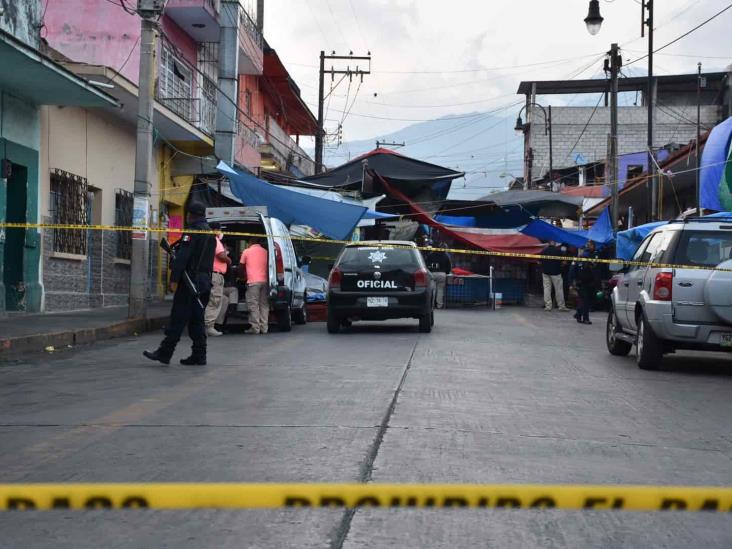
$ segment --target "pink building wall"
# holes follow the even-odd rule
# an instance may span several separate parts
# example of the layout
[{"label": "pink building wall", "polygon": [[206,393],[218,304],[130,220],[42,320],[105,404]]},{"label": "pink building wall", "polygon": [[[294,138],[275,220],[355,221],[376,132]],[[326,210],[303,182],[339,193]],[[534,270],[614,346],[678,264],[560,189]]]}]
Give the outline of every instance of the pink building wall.
[{"label": "pink building wall", "polygon": [[[138,80],[139,58],[140,17],[126,13],[120,6],[105,0],[50,0],[48,4],[45,20],[47,31],[46,38],[50,46],[73,61],[106,66],[117,71],[135,84]],[[195,68],[197,60],[197,43],[165,15],[161,21],[162,31],[176,47],[177,52]]]}]

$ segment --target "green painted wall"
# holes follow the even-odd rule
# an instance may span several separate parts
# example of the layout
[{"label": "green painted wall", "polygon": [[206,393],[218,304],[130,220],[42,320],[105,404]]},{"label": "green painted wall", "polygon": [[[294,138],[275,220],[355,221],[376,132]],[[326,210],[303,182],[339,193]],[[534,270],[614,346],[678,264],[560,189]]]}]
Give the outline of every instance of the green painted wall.
[{"label": "green painted wall", "polygon": [[[0,91],[0,158],[6,159],[20,167],[25,181],[25,222],[30,223],[39,223],[39,159],[40,139],[40,115],[38,107]],[[26,230],[19,238],[19,245],[17,235],[12,235],[8,244],[8,231],[0,231],[0,313],[7,309],[17,310],[19,305],[25,311],[33,312],[40,311],[42,302],[42,286],[40,282],[40,233],[36,230]],[[24,290],[21,302],[15,304],[16,299],[7,302],[8,289],[3,282],[6,277],[4,266],[7,245],[14,245],[16,253],[21,246],[23,251],[15,256],[21,258],[22,266],[14,262],[14,266],[22,275]],[[9,192],[8,184],[18,185],[18,177],[5,180],[0,178],[0,221],[7,221],[8,196],[18,196],[17,192]]]}]

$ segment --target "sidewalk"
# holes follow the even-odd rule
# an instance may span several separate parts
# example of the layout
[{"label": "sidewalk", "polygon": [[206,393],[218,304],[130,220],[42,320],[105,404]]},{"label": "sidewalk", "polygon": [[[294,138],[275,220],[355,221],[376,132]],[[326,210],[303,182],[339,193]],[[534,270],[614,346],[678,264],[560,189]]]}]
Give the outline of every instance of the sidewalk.
[{"label": "sidewalk", "polygon": [[17,356],[24,353],[42,351],[50,346],[59,349],[69,346],[74,346],[158,329],[163,326],[168,316],[171,304],[167,302],[156,302],[148,307],[147,319],[128,320],[127,316],[128,310],[127,306],[117,307],[110,307],[68,312],[26,314],[18,313],[11,313],[6,317],[0,318],[0,360]]}]

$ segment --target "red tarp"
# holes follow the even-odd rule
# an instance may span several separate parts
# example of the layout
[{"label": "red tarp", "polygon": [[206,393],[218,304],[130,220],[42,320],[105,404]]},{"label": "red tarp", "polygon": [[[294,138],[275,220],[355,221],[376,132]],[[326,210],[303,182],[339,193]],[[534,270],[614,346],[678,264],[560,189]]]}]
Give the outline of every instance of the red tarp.
[{"label": "red tarp", "polygon": [[450,228],[436,221],[426,212],[396,188],[392,186],[383,178],[375,174],[387,192],[391,197],[406,203],[415,214],[415,220],[439,230],[442,234],[450,237],[454,240],[478,249],[496,252],[530,254],[540,254],[546,246],[537,239],[520,233],[505,235],[486,235],[457,231]]}]

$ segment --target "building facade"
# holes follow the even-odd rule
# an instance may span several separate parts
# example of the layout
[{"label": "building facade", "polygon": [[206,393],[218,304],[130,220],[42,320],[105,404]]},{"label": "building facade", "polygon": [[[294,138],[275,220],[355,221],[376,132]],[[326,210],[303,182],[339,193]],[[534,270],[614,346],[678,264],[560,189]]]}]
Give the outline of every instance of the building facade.
[{"label": "building facade", "polygon": [[[42,137],[43,133],[42,117],[44,109],[52,105],[56,108],[118,108],[116,100],[63,67],[41,52],[40,30],[45,27],[40,0],[8,4],[0,17],[0,94],[0,222],[36,225],[44,220],[42,181],[44,177]],[[38,312],[44,309],[43,255],[45,232],[36,227],[15,227],[0,230],[0,315],[10,311]]]},{"label": "building facade", "polygon": [[[551,125],[551,164],[554,170],[591,165],[597,162],[604,162],[607,156],[610,127],[610,111],[607,94],[608,84],[607,80],[585,80],[581,81],[555,81],[521,82],[518,92],[526,97],[527,122],[524,126],[524,178],[530,183],[549,176],[550,156],[550,135],[547,124]],[[654,152],[670,145],[685,145],[696,138],[697,100],[697,74],[656,77],[654,102]],[[633,100],[635,105],[618,107],[618,155],[647,151],[647,119],[646,78],[622,78],[619,84],[619,90],[627,100]],[[703,133],[728,115],[729,103],[727,96],[729,74],[725,73],[705,74],[706,85],[701,94],[700,119]],[[599,97],[597,106],[551,106],[552,95],[592,94]],[[631,174],[639,169],[645,172],[646,164],[629,167]],[[619,175],[621,180],[627,179],[628,173]]]}]

